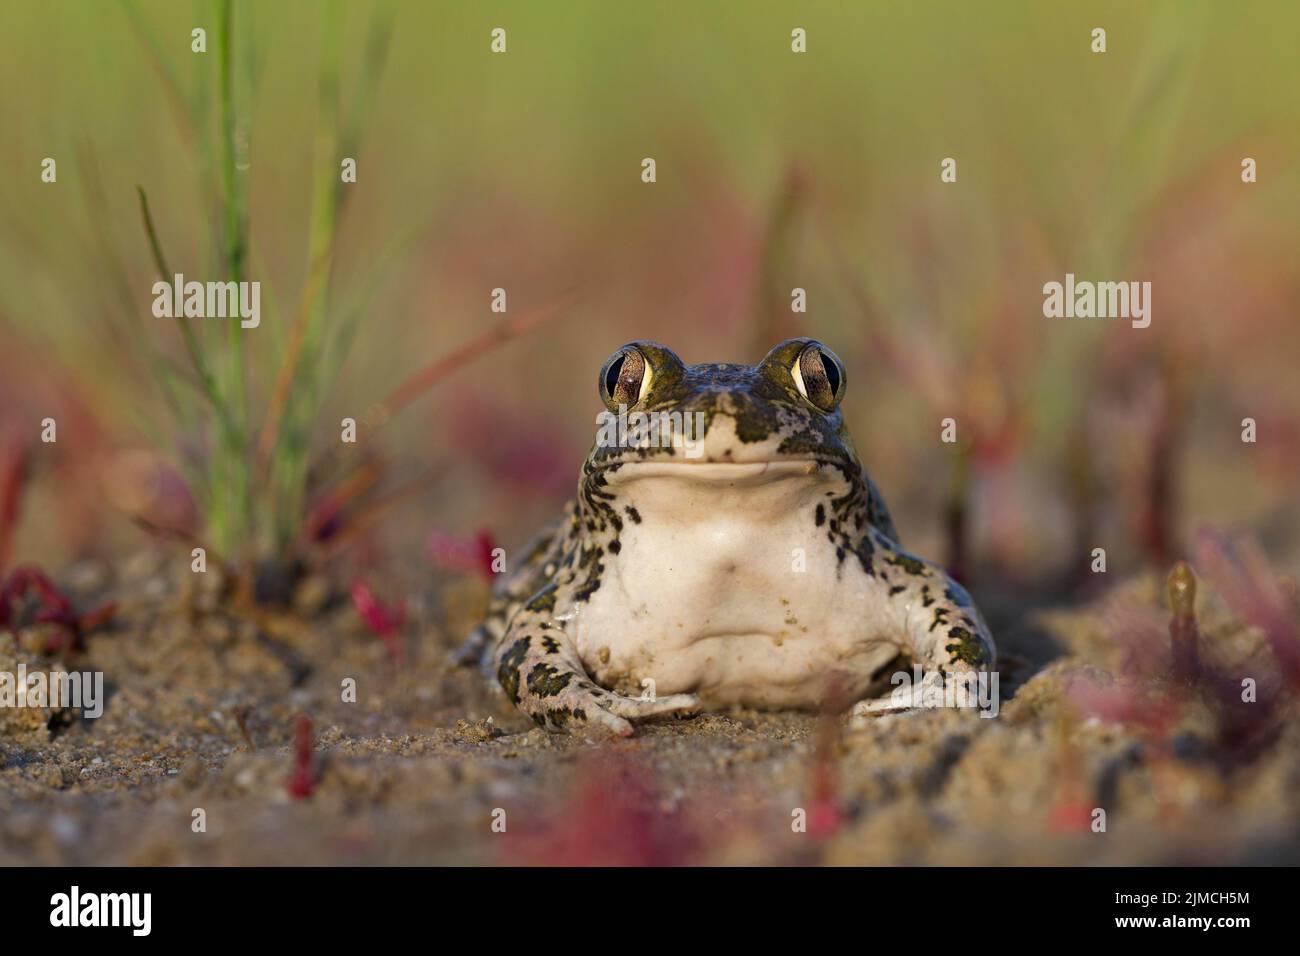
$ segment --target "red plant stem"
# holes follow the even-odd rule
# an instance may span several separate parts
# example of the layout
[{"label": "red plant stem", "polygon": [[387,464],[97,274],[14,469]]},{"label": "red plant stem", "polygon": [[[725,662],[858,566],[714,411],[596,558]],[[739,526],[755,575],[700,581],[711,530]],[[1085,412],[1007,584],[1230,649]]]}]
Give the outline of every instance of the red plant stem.
[{"label": "red plant stem", "polygon": [[411,375],[365,413],[358,429],[364,433],[378,429],[398,411],[465,365],[511,340],[526,334],[549,319],[571,307],[578,298],[572,293],[565,293],[558,301],[546,307],[518,314],[483,332]]},{"label": "red plant stem", "polygon": [[29,447],[14,443],[12,452],[0,464],[0,572],[7,566],[11,555],[23,490],[25,486],[28,473]]},{"label": "red plant stem", "polygon": [[33,566],[20,566],[13,571],[0,590],[0,628],[14,627],[13,609],[15,602],[25,598],[29,592],[35,592],[38,608],[32,618],[35,623],[56,625],[62,632],[60,636],[51,640],[43,650],[47,655],[62,650],[65,639],[73,651],[85,650],[85,639],[88,633],[101,627],[113,616],[117,607],[115,601],[82,615],[76,613],[69,598],[63,594],[44,572]]},{"label": "red plant stem", "polygon": [[841,681],[833,677],[828,683],[815,740],[815,746],[809,781],[810,798],[807,819],[808,834],[819,843],[833,837],[844,824],[844,814],[838,797],[839,781],[838,754],[842,732],[840,716],[849,704]]},{"label": "red plant stem", "polygon": [[383,641],[392,660],[396,663],[400,663],[402,659],[402,649],[397,633],[401,627],[405,617],[405,607],[389,608],[382,604],[364,581],[359,578],[352,583],[350,592],[354,607],[368,629]]},{"label": "red plant stem", "polygon": [[299,715],[295,724],[295,751],[294,768],[288,786],[289,795],[295,799],[304,799],[311,796],[316,786],[316,779],[313,761],[313,749],[312,720],[306,715]]},{"label": "red plant stem", "polygon": [[480,567],[487,581],[492,582],[495,576],[494,563],[494,552],[496,545],[490,530],[485,528],[480,530],[476,538],[481,563]]}]

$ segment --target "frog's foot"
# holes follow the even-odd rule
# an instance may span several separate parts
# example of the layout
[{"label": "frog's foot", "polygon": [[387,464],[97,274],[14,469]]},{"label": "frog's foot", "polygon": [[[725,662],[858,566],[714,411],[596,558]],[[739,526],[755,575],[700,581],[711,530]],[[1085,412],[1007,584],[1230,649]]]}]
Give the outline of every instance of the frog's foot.
[{"label": "frog's foot", "polygon": [[942,693],[942,675],[933,671],[925,673],[919,683],[912,680],[912,671],[899,671],[895,676],[897,680],[891,690],[875,698],[864,699],[853,706],[850,712],[851,722],[858,723],[865,719],[914,710],[927,706],[927,699],[933,700],[936,689]]},{"label": "frog's foot", "polygon": [[551,627],[539,633],[523,633],[512,641],[508,634],[496,674],[510,699],[539,726],[548,730],[586,736],[630,736],[633,731],[631,721],[666,714],[688,712],[699,708],[699,699],[693,694],[683,694],[638,698],[622,696],[598,686],[589,678],[560,629]]},{"label": "frog's foot", "polygon": [[904,647],[911,658],[925,672],[937,671],[949,674],[993,669],[996,664],[996,649],[988,628],[966,589],[937,566],[909,554],[878,532],[872,530],[871,535],[880,580],[888,587],[888,598],[895,610],[899,629],[905,636]]},{"label": "frog's foot", "polygon": [[639,720],[661,715],[678,715],[697,711],[700,707],[700,699],[694,694],[675,694],[651,699],[627,697],[595,687],[593,695],[603,711],[627,728],[626,732],[619,732],[620,737],[632,733],[629,721]]},{"label": "frog's foot", "polygon": [[521,692],[519,706],[540,726],[552,731],[566,732],[581,736],[606,736],[627,737],[633,733],[632,721],[663,715],[684,713],[698,709],[700,700],[693,694],[675,694],[653,699],[626,697],[600,687],[583,676],[570,681],[556,694],[544,695],[540,692],[556,685],[560,677],[553,667],[539,665],[529,675],[530,680],[535,675],[542,678]]},{"label": "frog's foot", "polygon": [[871,718],[923,709],[941,707],[978,707],[982,699],[979,692],[980,670],[964,662],[949,663],[942,669],[923,671],[917,681],[917,671],[899,671],[895,676],[893,689],[881,696],[860,701],[850,710],[850,723],[860,725]]}]

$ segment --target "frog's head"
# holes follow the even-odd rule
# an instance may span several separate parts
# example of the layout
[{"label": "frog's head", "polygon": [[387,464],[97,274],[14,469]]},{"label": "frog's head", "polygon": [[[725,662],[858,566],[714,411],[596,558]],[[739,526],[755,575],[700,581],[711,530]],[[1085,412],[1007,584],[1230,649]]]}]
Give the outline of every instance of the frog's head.
[{"label": "frog's head", "polygon": [[839,406],[847,384],[844,366],[834,352],[816,340],[797,337],[775,346],[759,364],[685,364],[673,351],[658,343],[638,341],[620,347],[601,367],[597,386],[607,410],[600,415],[596,442],[584,468],[583,487],[586,492],[630,478],[665,473],[702,479],[763,481],[793,474],[838,473],[840,480],[851,480],[861,470]]}]

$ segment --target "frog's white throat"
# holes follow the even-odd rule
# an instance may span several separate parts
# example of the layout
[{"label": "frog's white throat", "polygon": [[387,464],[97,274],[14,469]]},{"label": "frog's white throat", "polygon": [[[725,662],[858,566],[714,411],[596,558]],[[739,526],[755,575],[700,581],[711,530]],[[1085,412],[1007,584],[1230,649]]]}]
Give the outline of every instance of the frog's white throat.
[{"label": "frog's white throat", "polygon": [[877,620],[883,607],[852,556],[844,560],[828,532],[835,500],[843,497],[847,482],[839,469],[803,460],[737,464],[645,462],[619,468],[614,505],[622,516],[618,539],[605,544],[600,584],[570,626],[580,654],[597,679],[609,686],[641,687],[646,678],[657,682],[658,693],[699,692],[718,702],[740,702],[760,706],[811,706],[822,692],[825,675],[842,667],[868,675],[897,651],[877,644],[874,634],[888,630]]}]

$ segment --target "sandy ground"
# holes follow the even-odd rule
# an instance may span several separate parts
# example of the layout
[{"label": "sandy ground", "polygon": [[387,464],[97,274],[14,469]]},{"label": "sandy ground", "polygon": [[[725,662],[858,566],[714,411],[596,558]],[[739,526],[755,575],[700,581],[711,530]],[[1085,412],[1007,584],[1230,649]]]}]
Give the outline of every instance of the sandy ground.
[{"label": "sandy ground", "polygon": [[[953,709],[922,710],[850,723],[817,715],[740,712],[645,724],[627,741],[593,743],[547,734],[520,717],[472,670],[454,668],[450,656],[484,601],[479,584],[461,581],[426,595],[403,634],[399,663],[343,600],[310,588],[299,596],[308,614],[256,627],[228,613],[219,594],[197,593],[192,581],[163,572],[163,554],[141,554],[113,574],[103,566],[80,565],[59,578],[84,606],[111,598],[121,602],[112,630],[91,636],[86,653],[61,660],[66,667],[104,671],[110,696],[99,720],[27,709],[0,710],[0,864],[951,863],[1276,863],[1300,861],[1300,734],[1291,702],[1248,724],[1249,747],[1205,699],[1179,697],[1161,680],[1117,681],[1141,654],[1115,639],[1109,622],[1118,594],[1133,631],[1158,634],[1168,615],[1156,577],[1121,583],[1103,606],[1051,611],[987,608],[1000,644],[1003,703],[995,719]],[[1204,596],[1200,621],[1206,647],[1233,675],[1274,671],[1256,633],[1238,628],[1211,594]],[[49,667],[35,630],[0,636],[0,671]],[[291,796],[298,715],[313,723],[306,795]],[[343,701],[342,683],[357,680],[356,703]]]}]

